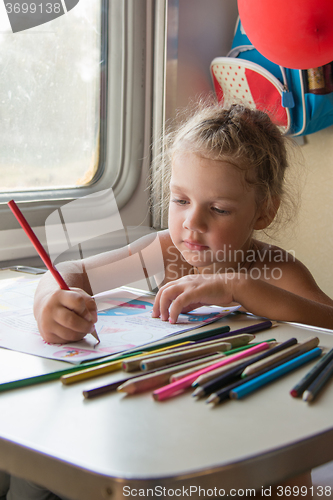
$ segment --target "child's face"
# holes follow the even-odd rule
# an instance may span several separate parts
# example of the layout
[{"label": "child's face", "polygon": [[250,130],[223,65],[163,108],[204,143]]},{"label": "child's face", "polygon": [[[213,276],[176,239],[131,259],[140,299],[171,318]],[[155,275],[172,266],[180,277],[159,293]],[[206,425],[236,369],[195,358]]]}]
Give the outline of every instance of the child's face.
[{"label": "child's face", "polygon": [[175,155],[172,165],[172,173],[170,185],[169,229],[172,240],[187,262],[196,267],[211,266],[214,272],[232,267],[243,261],[246,256],[246,252],[250,247],[253,230],[258,219],[255,189],[247,185],[244,179],[244,173],[227,162],[204,158],[190,152],[183,152]]}]

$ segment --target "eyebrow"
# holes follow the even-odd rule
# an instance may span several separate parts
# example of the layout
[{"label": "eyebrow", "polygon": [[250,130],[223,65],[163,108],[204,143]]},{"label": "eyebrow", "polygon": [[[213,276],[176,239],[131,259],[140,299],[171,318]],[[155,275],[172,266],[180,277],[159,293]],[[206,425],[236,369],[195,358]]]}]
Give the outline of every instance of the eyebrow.
[{"label": "eyebrow", "polygon": [[170,188],[175,189],[182,190],[185,188],[176,185],[170,182]]},{"label": "eyebrow", "polygon": [[[225,200],[234,201],[232,202],[238,201],[234,198],[232,198],[225,196],[217,196],[213,198],[215,202],[216,201],[221,200]],[[179,186],[176,185],[172,183],[170,183],[170,189],[178,190],[185,193],[186,192],[186,188]]]}]

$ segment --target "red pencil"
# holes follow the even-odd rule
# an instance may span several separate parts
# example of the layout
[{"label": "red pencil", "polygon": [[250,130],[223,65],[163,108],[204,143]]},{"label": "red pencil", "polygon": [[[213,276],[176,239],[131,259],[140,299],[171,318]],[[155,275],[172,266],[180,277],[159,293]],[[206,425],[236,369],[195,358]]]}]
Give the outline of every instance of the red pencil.
[{"label": "red pencil", "polygon": [[54,277],[62,290],[69,290],[69,288],[60,274],[57,270],[53,265],[48,255],[35,234],[27,221],[18,207],[14,200],[8,201],[8,205],[17,219],[23,229],[29,238],[41,258],[49,271],[51,272]]},{"label": "red pencil", "polygon": [[[61,289],[66,290],[71,290],[68,286],[57,269],[53,265],[48,255],[43,247],[21,211],[18,207],[14,200],[8,201],[8,205],[35,248],[45,265],[57,282]],[[93,337],[94,336],[99,343],[100,341],[96,331],[92,332]]]}]

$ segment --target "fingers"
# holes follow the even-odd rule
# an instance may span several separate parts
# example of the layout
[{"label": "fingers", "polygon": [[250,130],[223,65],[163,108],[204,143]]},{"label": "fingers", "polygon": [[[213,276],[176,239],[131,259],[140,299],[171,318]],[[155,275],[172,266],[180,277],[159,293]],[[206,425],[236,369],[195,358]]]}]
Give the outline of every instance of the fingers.
[{"label": "fingers", "polygon": [[86,320],[86,321],[95,323],[97,320],[97,307],[94,299],[81,289],[74,289],[74,288],[70,290],[70,293],[61,294],[59,298],[62,305],[69,310],[75,312],[79,316]]},{"label": "fingers", "polygon": [[163,287],[158,293],[155,300],[153,311],[153,317],[158,317],[160,316],[163,321],[167,321],[169,317],[169,310],[171,305],[173,301],[177,296],[180,291],[180,287],[177,291],[177,287],[173,286],[169,286],[167,287]]},{"label": "fingers", "polygon": [[[161,319],[166,320],[168,319],[168,314],[166,315],[164,310],[163,305],[165,302],[166,296],[165,294],[167,290],[168,289],[172,286],[174,286],[173,282],[167,284],[160,288],[155,298],[155,299],[152,312],[152,317],[156,318],[161,317]],[[167,309],[168,311],[173,299],[169,299],[169,305]],[[163,308],[163,312],[162,314],[162,310]]]},{"label": "fingers", "polygon": [[46,298],[39,313],[36,317],[40,333],[46,342],[55,343],[65,343],[78,341],[83,339],[87,334],[92,332],[94,328],[94,324],[97,320],[97,311],[95,302],[85,291],[78,289],[73,289],[69,291],[65,290],[59,290],[55,292],[50,296]]},{"label": "fingers", "polygon": [[189,275],[164,285],[159,291],[156,296],[152,314],[153,317],[160,317],[164,321],[168,320],[172,323],[177,322],[179,314],[186,312],[203,305],[229,305],[234,299],[232,291],[231,280],[222,275]]},{"label": "fingers", "polygon": [[54,321],[52,325],[51,323],[48,328],[41,331],[41,335],[46,342],[51,343],[61,344],[75,342],[82,340],[86,335],[86,333],[78,332],[65,328]]},{"label": "fingers", "polygon": [[201,304],[196,297],[196,289],[193,283],[180,280],[174,281],[162,287],[159,291],[156,297],[152,313],[152,317],[158,317],[160,316],[163,321],[167,321],[169,319],[170,323],[176,323],[179,315],[183,312],[186,312]]}]

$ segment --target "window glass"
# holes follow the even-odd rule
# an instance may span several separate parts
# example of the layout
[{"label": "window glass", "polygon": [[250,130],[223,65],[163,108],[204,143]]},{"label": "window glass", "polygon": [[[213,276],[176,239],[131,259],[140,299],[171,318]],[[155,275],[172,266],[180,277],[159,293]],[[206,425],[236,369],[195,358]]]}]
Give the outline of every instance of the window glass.
[{"label": "window glass", "polygon": [[90,184],[95,175],[99,164],[100,110],[101,86],[104,64],[102,50],[101,16],[103,11],[99,0],[80,0],[75,7],[64,15],[44,24],[16,33],[0,32],[0,161],[1,191],[6,192],[69,188]]}]

